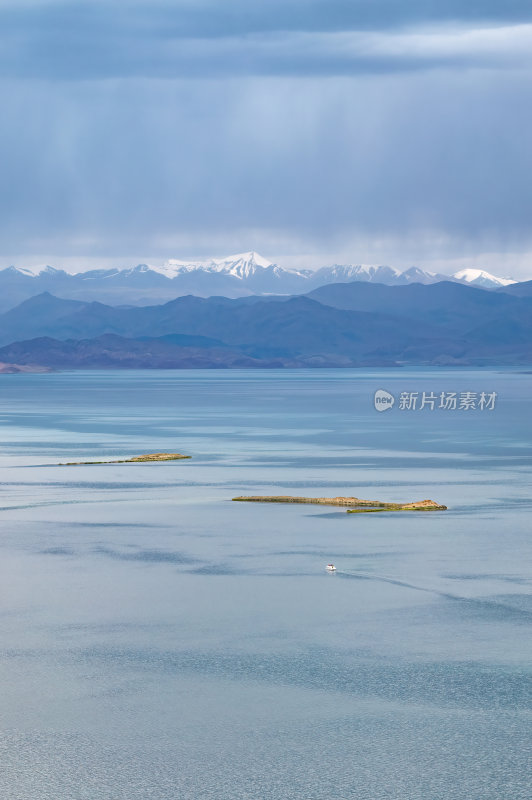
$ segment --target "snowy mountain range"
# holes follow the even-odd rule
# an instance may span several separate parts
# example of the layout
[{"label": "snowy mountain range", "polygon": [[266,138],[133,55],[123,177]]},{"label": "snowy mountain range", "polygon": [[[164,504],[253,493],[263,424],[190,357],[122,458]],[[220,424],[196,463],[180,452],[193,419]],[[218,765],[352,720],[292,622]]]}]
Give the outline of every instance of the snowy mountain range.
[{"label": "snowy mountain range", "polygon": [[501,278],[479,269],[466,269],[447,275],[426,271],[414,266],[402,272],[392,267],[383,265],[331,265],[316,270],[304,269],[286,269],[267,260],[253,250],[224,258],[190,262],[171,259],[161,266],[141,264],[131,268],[91,270],[74,274],[48,266],[32,268],[9,267],[0,271],[0,311],[5,310],[30,297],[45,291],[63,298],[91,300],[114,304],[145,305],[167,301],[173,298],[190,294],[202,297],[217,296],[236,298],[254,295],[280,295],[305,294],[321,286],[334,283],[371,282],[392,286],[416,283],[431,284],[443,281],[451,281],[488,289],[499,289],[517,282],[509,278]]}]

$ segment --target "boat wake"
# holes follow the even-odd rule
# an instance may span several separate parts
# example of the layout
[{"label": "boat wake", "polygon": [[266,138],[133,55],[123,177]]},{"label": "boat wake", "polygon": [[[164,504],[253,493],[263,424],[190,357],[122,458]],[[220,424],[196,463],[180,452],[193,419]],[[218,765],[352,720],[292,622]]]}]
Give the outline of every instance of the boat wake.
[{"label": "boat wake", "polygon": [[466,604],[483,609],[492,608],[503,609],[520,617],[525,617],[528,619],[532,616],[532,612],[525,609],[520,609],[497,600],[490,600],[468,597],[430,587],[423,586],[387,576],[355,571],[339,570],[335,570],[336,575],[341,578],[381,582],[402,587],[421,592],[434,595],[449,600]]}]

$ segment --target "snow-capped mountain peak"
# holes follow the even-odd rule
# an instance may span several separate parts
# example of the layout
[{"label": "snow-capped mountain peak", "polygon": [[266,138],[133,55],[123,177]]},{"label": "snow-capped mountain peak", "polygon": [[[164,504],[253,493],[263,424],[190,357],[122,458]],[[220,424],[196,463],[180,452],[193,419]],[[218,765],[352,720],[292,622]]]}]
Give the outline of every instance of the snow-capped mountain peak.
[{"label": "snow-capped mountain peak", "polygon": [[437,273],[430,272],[430,271],[423,270],[418,267],[413,266],[401,273],[401,277],[408,282],[419,282],[423,283],[438,277]]},{"label": "snow-capped mountain peak", "polygon": [[207,261],[195,261],[190,262],[173,259],[168,260],[162,267],[150,267],[155,271],[159,272],[170,278],[176,277],[179,273],[190,272],[196,270],[201,270],[207,272],[216,272],[234,276],[240,279],[245,279],[253,275],[258,271],[274,267],[275,265],[254,251],[231,255],[224,258],[214,258]]},{"label": "snow-capped mountain peak", "polygon": [[36,277],[44,275],[54,275],[62,271],[48,265],[39,266],[29,267],[15,267],[13,266],[9,268],[15,272],[29,277]]},{"label": "snow-capped mountain peak", "polygon": [[223,259],[216,259],[211,263],[215,264],[219,271],[241,278],[246,278],[253,274],[258,270],[273,267],[274,265],[254,251],[233,255]]},{"label": "snow-capped mountain peak", "polygon": [[392,267],[361,264],[334,264],[336,265],[321,268],[314,273],[314,280],[321,281],[328,283],[339,282],[380,282],[385,283],[394,282],[400,274],[399,271]]},{"label": "snow-capped mountain peak", "polygon": [[451,277],[461,282],[487,288],[492,288],[506,286],[516,283],[516,281],[510,278],[502,278],[493,275],[485,270],[468,268],[470,269],[464,269],[454,273]]},{"label": "snow-capped mountain peak", "polygon": [[247,264],[264,268],[272,266],[272,262],[263,257],[255,251],[247,251],[249,252],[231,255],[221,259],[213,259],[213,262],[225,266],[225,265],[242,264]]}]

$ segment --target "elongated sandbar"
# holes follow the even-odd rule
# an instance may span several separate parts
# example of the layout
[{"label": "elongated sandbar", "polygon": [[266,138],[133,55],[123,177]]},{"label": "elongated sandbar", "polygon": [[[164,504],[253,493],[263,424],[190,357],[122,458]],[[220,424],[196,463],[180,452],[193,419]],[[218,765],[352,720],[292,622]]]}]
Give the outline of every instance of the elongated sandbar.
[{"label": "elongated sandbar", "polygon": [[347,513],[356,513],[382,511],[415,511],[446,510],[447,507],[429,499],[420,501],[403,503],[392,503],[374,500],[365,500],[355,497],[339,497],[327,498],[321,497],[317,498],[294,496],[241,496],[233,498],[233,501],[242,502],[273,503],[330,505],[335,506],[349,506]]},{"label": "elongated sandbar", "polygon": [[169,461],[192,458],[191,456],[175,453],[152,453],[154,454],[149,454],[137,456],[126,459],[106,461],[70,462],[59,464],[59,466],[86,465],[109,464],[135,463],[144,462],[154,462]]}]

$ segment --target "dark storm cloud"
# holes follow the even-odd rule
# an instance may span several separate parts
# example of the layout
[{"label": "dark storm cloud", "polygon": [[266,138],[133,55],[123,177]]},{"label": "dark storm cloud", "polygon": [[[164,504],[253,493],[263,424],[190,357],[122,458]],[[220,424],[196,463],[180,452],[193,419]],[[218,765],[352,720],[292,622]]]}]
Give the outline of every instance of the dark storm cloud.
[{"label": "dark storm cloud", "polygon": [[[454,0],[400,2],[393,0],[289,0],[205,2],[197,0],[186,2],[45,2],[0,3],[0,75],[15,77],[41,77],[63,79],[119,77],[179,77],[257,75],[330,75],[411,70],[450,64],[488,66],[494,61],[491,52],[428,52],[420,53],[394,52],[394,35],[408,28],[446,23],[474,26],[523,24],[532,21],[532,5],[528,2],[458,2]],[[375,42],[375,33],[391,38],[391,52],[387,52],[386,40]],[[374,35],[367,42],[362,33]]]},{"label": "dark storm cloud", "polygon": [[134,253],[146,252],[146,242],[169,241],[158,253],[180,255],[179,236],[188,235],[187,248],[206,243],[207,253],[226,249],[213,243],[225,230],[243,232],[240,246],[278,250],[278,238],[293,237],[319,250],[361,231],[373,237],[404,235],[411,231],[442,230],[462,241],[486,237],[514,242],[528,236],[532,162],[528,133],[532,124],[532,91],[526,76],[508,86],[507,78],[491,76],[488,86],[474,76],[417,75],[404,76],[308,81],[268,79],[220,82],[106,82],[102,85],[61,83],[43,93],[41,83],[15,87],[4,105],[5,116],[0,124],[0,145],[9,155],[3,166],[4,185],[11,187],[0,199],[0,229],[4,240],[54,242],[56,247]]},{"label": "dark storm cloud", "polygon": [[442,22],[489,23],[521,23],[532,20],[532,9],[528,0],[432,0],[187,0],[166,2],[159,0],[122,0],[118,3],[101,0],[59,2],[44,0],[7,2],[0,3],[0,19],[13,31],[52,31],[65,33],[82,27],[88,35],[93,30],[108,29],[123,33],[155,33],[161,36],[196,37],[229,36],[278,31],[330,32],[344,30],[374,30]]},{"label": "dark storm cloud", "polygon": [[356,260],[414,260],[420,251],[444,258],[470,253],[532,252],[530,226],[532,151],[532,4],[528,2],[384,0],[240,0],[156,2],[101,1],[60,3],[47,0],[0,1],[0,220],[0,266],[33,255],[53,262],[55,257],[123,257],[125,263],[146,258],[211,256],[257,248],[276,261],[287,254],[310,253],[316,266],[326,258]]}]

